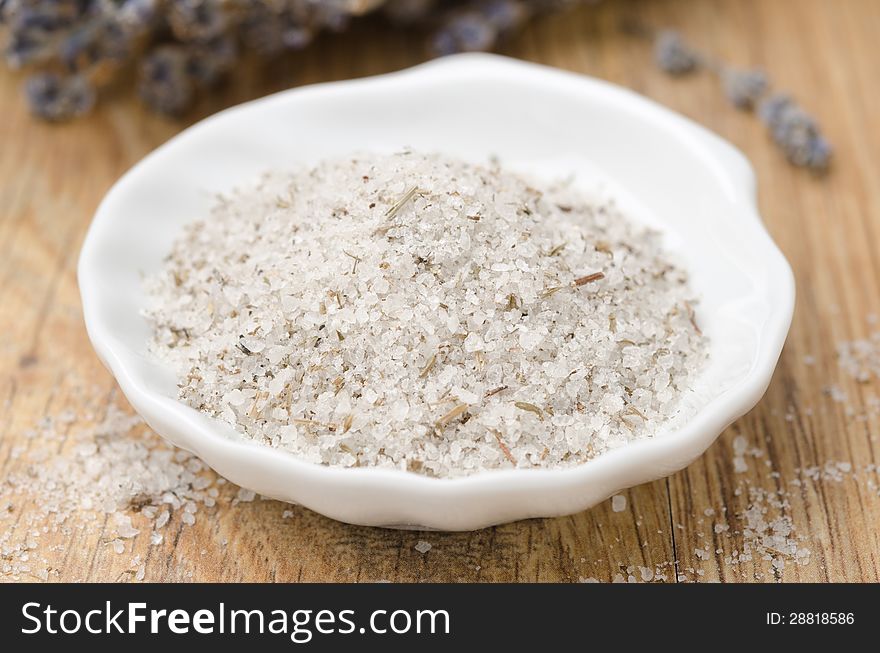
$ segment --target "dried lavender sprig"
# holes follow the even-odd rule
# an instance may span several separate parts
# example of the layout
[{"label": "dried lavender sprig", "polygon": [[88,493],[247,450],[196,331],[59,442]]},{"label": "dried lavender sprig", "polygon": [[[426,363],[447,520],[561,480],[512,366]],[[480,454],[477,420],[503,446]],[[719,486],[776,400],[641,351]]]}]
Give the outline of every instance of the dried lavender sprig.
[{"label": "dried lavender sprig", "polygon": [[519,29],[531,16],[535,10],[531,3],[521,0],[475,0],[454,8],[441,15],[438,26],[430,40],[429,46],[433,54],[441,56],[462,52],[483,51],[493,48],[498,41]]},{"label": "dried lavender sprig", "polygon": [[832,147],[822,134],[815,119],[786,94],[776,94],[762,101],[758,108],[758,115],[767,126],[774,141],[782,150],[789,161],[795,165],[821,171],[828,168],[832,154]]},{"label": "dried lavender sprig", "polygon": [[832,146],[822,134],[817,121],[785,94],[777,94],[767,97],[770,90],[770,83],[766,73],[761,68],[735,69],[715,60],[690,46],[673,30],[663,30],[655,31],[639,23],[624,25],[626,31],[636,36],[646,36],[653,39],[655,60],[661,69],[672,75],[682,75],[708,68],[719,77],[726,97],[736,107],[743,110],[758,109],[758,115],[767,126],[774,142],[782,151],[791,164],[819,172],[827,170],[831,160]]},{"label": "dried lavender sprig", "polygon": [[[7,35],[4,55],[10,68],[35,67],[58,76],[52,83],[60,87],[63,75],[77,76],[71,87],[82,91],[88,84],[100,85],[110,80],[124,64],[135,63],[141,72],[139,87],[141,96],[157,111],[176,114],[187,108],[199,89],[208,86],[232,68],[242,50],[252,50],[269,57],[304,48],[320,30],[342,30],[352,19],[382,8],[396,20],[429,28],[431,49],[437,54],[490,49],[534,15],[590,0],[371,0],[0,0],[0,27]],[[73,105],[46,100],[46,92],[28,92],[34,114],[58,119],[79,114],[80,110],[55,110]],[[34,89],[48,88],[46,79],[36,78]]]}]

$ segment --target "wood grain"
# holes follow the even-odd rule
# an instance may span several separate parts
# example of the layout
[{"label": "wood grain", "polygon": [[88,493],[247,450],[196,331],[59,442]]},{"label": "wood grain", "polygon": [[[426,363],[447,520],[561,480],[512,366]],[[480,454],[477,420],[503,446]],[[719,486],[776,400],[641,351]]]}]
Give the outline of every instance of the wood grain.
[{"label": "wood grain", "polygon": [[[841,481],[803,481],[803,468],[846,460],[858,470],[879,462],[880,417],[869,402],[880,393],[880,381],[857,385],[838,368],[835,343],[869,334],[868,315],[880,312],[880,125],[874,114],[880,100],[880,3],[870,0],[779,0],[641,1],[607,0],[600,6],[540,20],[502,49],[506,54],[601,77],[637,90],[697,120],[743,149],[753,161],[759,181],[761,210],[770,231],[795,268],[799,294],[792,331],[771,386],[761,404],[727,431],[707,454],[680,474],[627,491],[627,510],[615,514],[608,503],[571,517],[528,521],[462,534],[415,533],[345,526],[298,507],[284,520],[284,504],[258,501],[201,512],[195,527],[175,526],[161,546],[150,548],[147,534],[136,538],[130,551],[146,560],[146,580],[255,581],[564,581],[632,575],[641,580],[639,567],[665,571],[666,580],[729,581],[879,581],[880,569],[880,497],[869,473],[847,474]],[[33,445],[24,434],[46,414],[100,415],[111,404],[123,405],[113,382],[92,353],[83,328],[75,277],[76,257],[97,202],[123,171],[187,124],[224,107],[293,85],[380,73],[415,64],[424,58],[419,35],[393,32],[376,20],[338,37],[324,37],[305,54],[241,76],[200,104],[184,122],[173,122],[145,113],[125,86],[110,90],[97,113],[70,126],[45,125],[29,118],[18,96],[20,79],[7,71],[0,72],[0,293],[0,398],[0,479],[21,471],[19,452]],[[620,20],[634,17],[655,26],[675,26],[695,43],[734,65],[760,65],[816,114],[836,148],[834,171],[821,179],[787,166],[755,117],[729,108],[711,75],[671,80],[651,66],[649,45],[620,33]],[[786,503],[777,512],[787,516],[811,553],[808,563],[775,568],[761,557],[734,566],[728,559],[748,542],[743,512],[750,504],[749,487],[786,491]],[[119,556],[103,543],[102,529],[83,525],[70,536],[40,543],[59,580],[131,580],[130,555]],[[734,472],[732,441],[741,435],[762,457],[747,456],[748,472]],[[18,504],[13,529],[21,529],[38,496]],[[847,402],[835,402],[824,390],[835,383],[849,395]],[[730,532],[713,532],[725,508]],[[426,555],[412,548],[422,538],[434,546]]]}]

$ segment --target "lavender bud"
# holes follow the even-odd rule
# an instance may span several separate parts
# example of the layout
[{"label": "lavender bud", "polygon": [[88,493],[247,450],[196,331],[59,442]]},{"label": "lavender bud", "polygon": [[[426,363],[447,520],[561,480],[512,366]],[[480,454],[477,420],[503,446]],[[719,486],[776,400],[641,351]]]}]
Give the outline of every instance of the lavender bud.
[{"label": "lavender bud", "polygon": [[768,127],[778,121],[782,113],[792,100],[786,95],[782,94],[775,94],[759,103],[757,113],[761,121],[765,123]]},{"label": "lavender bud", "polygon": [[160,0],[123,0],[114,13],[114,20],[121,30],[133,37],[139,36],[146,33],[155,26],[159,18]]},{"label": "lavender bud", "polygon": [[234,66],[237,55],[237,47],[234,39],[227,37],[221,37],[209,42],[198,44],[188,49],[187,74],[192,78],[196,85],[204,87],[212,85]]},{"label": "lavender bud", "polygon": [[250,3],[240,25],[241,41],[245,47],[252,49],[264,56],[271,57],[276,56],[287,50],[295,50],[302,49],[310,43],[312,38],[312,30],[305,24],[309,17],[299,6],[286,6],[280,9],[262,2]]},{"label": "lavender bud", "polygon": [[157,48],[148,54],[142,65],[139,89],[140,95],[146,104],[159,112],[171,115],[181,114],[191,103],[193,95],[193,82],[188,74],[189,56],[180,46],[165,45]]},{"label": "lavender bud", "polygon": [[229,22],[229,13],[225,3],[221,0],[177,0],[170,4],[168,20],[175,36],[182,41],[206,41],[217,37],[227,29]]},{"label": "lavender bud", "polygon": [[60,121],[84,114],[91,109],[95,101],[95,94],[94,90],[87,80],[80,76],[76,75],[65,77],[52,73],[41,73],[29,77],[26,82],[25,93],[32,113],[44,119],[52,121]]},{"label": "lavender bud", "polygon": [[30,30],[20,30],[11,32],[4,54],[7,64],[14,69],[18,69],[30,63],[38,61],[50,53],[50,39],[44,34],[38,31]]},{"label": "lavender bud", "polygon": [[676,31],[670,30],[662,30],[656,35],[654,56],[657,65],[666,72],[673,75],[683,75],[694,71],[700,67],[702,62],[698,53],[687,45]]},{"label": "lavender bud", "polygon": [[769,86],[767,77],[764,71],[760,69],[740,70],[725,68],[720,75],[725,94],[733,105],[742,109],[753,109]]},{"label": "lavender bud", "polygon": [[475,11],[467,11],[453,13],[436,32],[431,40],[430,46],[434,54],[442,56],[461,52],[482,51],[490,49],[495,43],[497,36],[497,30],[483,15]]},{"label": "lavender bud", "polygon": [[758,115],[767,126],[773,140],[792,164],[820,171],[828,167],[832,154],[832,149],[828,141],[822,136],[817,121],[786,95],[775,95],[761,102],[758,108]]}]

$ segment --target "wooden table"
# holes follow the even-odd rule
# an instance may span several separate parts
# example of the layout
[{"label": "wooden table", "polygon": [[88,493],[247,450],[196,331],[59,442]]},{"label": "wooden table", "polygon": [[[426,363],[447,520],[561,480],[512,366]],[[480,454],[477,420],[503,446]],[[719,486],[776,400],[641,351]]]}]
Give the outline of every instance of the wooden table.
[{"label": "wooden table", "polygon": [[[729,581],[880,581],[880,504],[875,475],[860,470],[879,461],[880,416],[869,401],[880,392],[880,380],[859,384],[838,367],[836,343],[870,334],[869,314],[880,314],[880,88],[880,4],[872,0],[794,0],[642,1],[607,0],[602,6],[539,20],[503,49],[506,54],[604,78],[637,90],[701,122],[746,151],[758,171],[761,208],[769,230],[793,265],[798,283],[798,303],[791,333],[771,386],[760,405],[726,431],[705,456],[675,476],[627,491],[627,510],[613,513],[609,503],[570,517],[527,521],[470,533],[448,534],[403,532],[348,526],[296,507],[283,519],[284,504],[258,501],[201,512],[195,527],[176,526],[163,545],[150,548],[147,534],[135,539],[132,552],[144,556],[146,580],[263,581],[568,581],[633,576],[641,581],[640,567],[666,571],[666,580]],[[18,95],[21,79],[5,70],[0,73],[0,285],[0,398],[0,480],[20,468],[13,448],[33,446],[23,435],[43,416],[69,410],[81,416],[83,402],[124,405],[113,380],[94,357],[83,328],[75,275],[79,247],[97,203],[123,171],[189,123],[216,110],[288,86],[392,71],[423,60],[420,38],[373,23],[321,41],[305,54],[238,78],[199,105],[184,122],[170,122],[142,110],[129,89],[111,90],[96,113],[71,125],[53,126],[30,119]],[[653,68],[648,45],[619,32],[620,18],[636,16],[654,26],[675,26],[696,43],[735,65],[761,65],[818,117],[837,150],[834,170],[822,179],[787,165],[754,116],[730,108],[710,74],[672,80]],[[807,560],[772,569],[771,559],[731,564],[731,554],[744,548],[750,486],[788,491],[784,512],[811,553]],[[52,579],[131,580],[130,557],[113,554],[100,529],[82,528],[56,551],[41,551],[58,571]],[[840,480],[812,480],[801,470],[831,461],[854,465]],[[746,456],[748,472],[734,472],[732,442],[740,435],[761,457]],[[725,507],[730,531],[713,532]],[[848,398],[836,401],[825,389],[835,384]],[[426,555],[413,550],[419,539],[434,545]],[[15,507],[25,515],[38,496]]]}]

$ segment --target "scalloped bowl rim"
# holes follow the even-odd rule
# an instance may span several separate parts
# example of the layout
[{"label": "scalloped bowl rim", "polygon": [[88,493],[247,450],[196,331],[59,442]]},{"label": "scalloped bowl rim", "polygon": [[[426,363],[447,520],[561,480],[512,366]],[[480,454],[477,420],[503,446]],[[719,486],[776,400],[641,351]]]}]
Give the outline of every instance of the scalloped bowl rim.
[{"label": "scalloped bowl rim", "polygon": [[[300,504],[342,521],[366,525],[461,530],[467,530],[524,518],[570,514],[589,507],[626,487],[660,478],[681,469],[704,452],[728,425],[753,407],[767,388],[789,328],[794,306],[794,279],[789,265],[768,234],[757,212],[754,173],[744,156],[731,145],[691,121],[631,91],[600,80],[498,56],[469,54],[453,56],[377,77],[315,85],[289,90],[227,109],[196,123],[153,151],[121,177],[99,206],[82,248],[77,270],[86,327],[96,352],[118,382],[125,396],[151,427],[174,444],[191,451],[233,481],[278,499]],[[592,98],[628,107],[688,144],[736,198],[742,230],[768,263],[767,293],[774,305],[761,329],[756,355],[747,374],[676,430],[661,437],[637,441],[605,453],[579,466],[557,469],[518,469],[488,470],[464,477],[432,478],[404,471],[378,468],[336,468],[305,462],[286,452],[230,435],[232,429],[152,390],[137,369],[126,362],[132,354],[115,334],[108,316],[113,310],[112,297],[106,292],[107,248],[112,241],[113,222],[124,208],[127,193],[139,184],[144,171],[173,159],[176,147],[206,130],[219,133],[229,116],[265,107],[279,108],[341,89],[369,90],[371,86],[408,84],[412,80],[439,85],[466,78],[491,80],[496,78],[570,94],[585,102]],[[289,478],[292,484],[284,488],[269,479]]]}]

